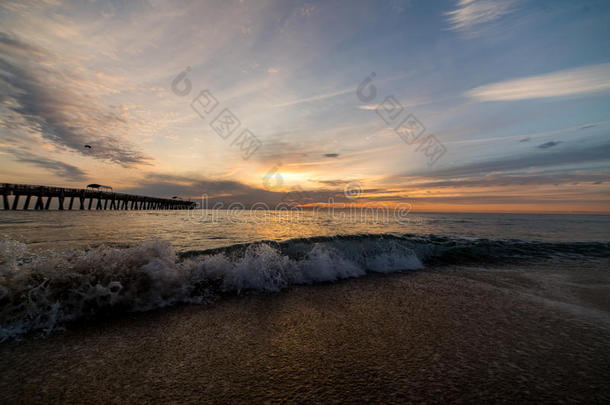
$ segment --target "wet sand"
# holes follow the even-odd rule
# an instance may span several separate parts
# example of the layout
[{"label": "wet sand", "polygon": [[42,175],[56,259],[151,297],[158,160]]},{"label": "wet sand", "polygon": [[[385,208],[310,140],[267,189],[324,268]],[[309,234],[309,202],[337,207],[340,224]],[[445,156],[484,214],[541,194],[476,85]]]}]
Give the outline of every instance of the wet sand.
[{"label": "wet sand", "polygon": [[389,275],[375,275],[329,284],[296,287],[278,294],[254,294],[223,299],[210,306],[185,306],[70,326],[68,330],[48,337],[0,344],[0,401],[4,403],[237,403],[343,403],[552,402],[610,403],[610,278],[604,264],[573,262],[552,262],[524,267],[508,266],[492,270],[474,267],[449,267]]}]

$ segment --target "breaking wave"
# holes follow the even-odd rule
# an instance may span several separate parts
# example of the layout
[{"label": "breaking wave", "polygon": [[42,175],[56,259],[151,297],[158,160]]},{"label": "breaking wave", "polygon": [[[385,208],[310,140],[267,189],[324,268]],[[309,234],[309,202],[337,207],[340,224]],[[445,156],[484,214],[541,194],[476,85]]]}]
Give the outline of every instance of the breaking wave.
[{"label": "breaking wave", "polygon": [[292,285],[326,282],[364,275],[368,272],[391,272],[420,269],[427,265],[516,260],[560,256],[610,257],[610,243],[552,243],[511,240],[465,239],[428,235],[357,235],[298,239],[281,242],[259,242],[203,251],[193,251],[177,254],[168,241],[151,241],[128,247],[102,246],[83,250],[31,252],[25,244],[12,240],[0,241],[0,341],[35,331],[47,334],[69,321],[121,311],[143,311],[181,303],[203,303],[212,301],[220,294],[247,291],[275,292]]}]

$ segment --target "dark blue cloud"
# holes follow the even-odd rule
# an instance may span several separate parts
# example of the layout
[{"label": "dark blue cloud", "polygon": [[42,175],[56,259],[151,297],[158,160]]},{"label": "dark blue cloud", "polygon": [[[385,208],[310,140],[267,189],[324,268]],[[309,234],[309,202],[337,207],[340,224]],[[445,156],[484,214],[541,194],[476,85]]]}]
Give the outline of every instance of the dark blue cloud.
[{"label": "dark blue cloud", "polygon": [[543,149],[547,149],[556,146],[562,142],[556,141],[550,141],[548,142],[547,142],[537,146],[538,148]]}]

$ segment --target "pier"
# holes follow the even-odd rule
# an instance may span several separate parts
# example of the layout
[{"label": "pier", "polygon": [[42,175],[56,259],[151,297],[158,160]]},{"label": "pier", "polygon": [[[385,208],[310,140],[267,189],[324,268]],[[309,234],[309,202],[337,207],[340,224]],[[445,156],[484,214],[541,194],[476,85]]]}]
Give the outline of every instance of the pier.
[{"label": "pier", "polygon": [[80,189],[33,185],[0,183],[0,193],[2,197],[4,210],[15,210],[20,209],[27,210],[31,208],[38,210],[49,210],[52,202],[56,199],[58,206],[58,210],[70,210],[74,209],[83,210],[179,210],[195,208],[196,203],[179,199],[160,198],[88,189]]}]

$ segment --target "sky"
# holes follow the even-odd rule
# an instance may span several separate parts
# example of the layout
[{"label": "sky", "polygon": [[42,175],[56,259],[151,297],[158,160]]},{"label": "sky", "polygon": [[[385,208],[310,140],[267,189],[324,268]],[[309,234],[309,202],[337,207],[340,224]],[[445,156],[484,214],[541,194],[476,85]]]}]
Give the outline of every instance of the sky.
[{"label": "sky", "polygon": [[94,1],[1,1],[0,7],[0,182],[84,188],[89,182],[110,185],[116,191],[164,197],[206,198],[213,203],[274,204],[288,200],[304,206],[411,204],[414,211],[473,212],[610,213],[610,1],[515,0],[379,1],[182,1],[132,0]]}]

